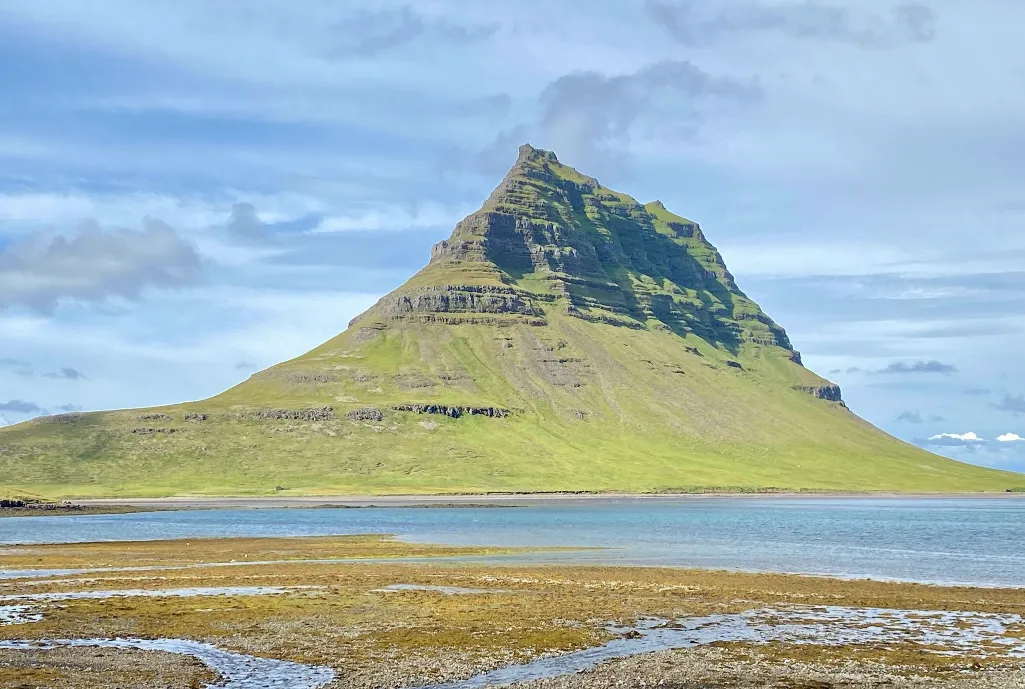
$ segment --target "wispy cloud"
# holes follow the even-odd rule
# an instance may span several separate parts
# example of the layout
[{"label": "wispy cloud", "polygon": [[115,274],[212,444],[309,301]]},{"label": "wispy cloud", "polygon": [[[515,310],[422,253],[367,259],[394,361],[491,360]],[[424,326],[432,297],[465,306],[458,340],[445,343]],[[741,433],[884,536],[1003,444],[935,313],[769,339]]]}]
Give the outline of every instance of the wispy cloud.
[{"label": "wispy cloud", "polygon": [[227,236],[236,241],[260,244],[265,243],[272,238],[266,226],[257,215],[255,206],[251,203],[245,202],[234,204],[231,215],[226,226]]},{"label": "wispy cloud", "polygon": [[83,380],[87,377],[77,369],[70,367],[64,367],[59,370],[60,371],[44,373],[42,377],[61,380],[71,380],[76,381]]},{"label": "wispy cloud", "polygon": [[497,24],[479,25],[468,25],[454,22],[442,17],[427,16],[407,4],[398,8],[355,12],[334,24],[332,34],[336,37],[327,52],[330,57],[349,57],[370,58],[402,47],[417,41],[430,41],[443,43],[450,47],[482,40],[494,34],[499,28]]},{"label": "wispy cloud", "polygon": [[779,3],[753,2],[746,0],[729,0],[712,4],[691,0],[678,0],[671,2],[648,0],[646,7],[649,16],[674,38],[688,45],[708,45],[735,33],[776,33],[785,38],[847,43],[869,48],[890,48],[904,44],[929,42],[935,37],[935,15],[928,6],[910,3],[898,5],[888,14],[874,14],[839,5],[811,1]]},{"label": "wispy cloud", "polygon": [[708,117],[726,118],[729,110],[746,106],[758,101],[762,94],[756,80],[744,80],[728,75],[715,75],[687,60],[665,60],[652,63],[630,73],[610,74],[592,70],[569,72],[549,83],[538,98],[536,119],[501,134],[476,157],[491,173],[511,164],[510,152],[525,141],[555,150],[567,160],[594,175],[628,164],[626,153],[634,141],[664,137],[691,139],[698,136]]},{"label": "wispy cloud", "polygon": [[958,371],[957,367],[953,365],[934,360],[929,361],[905,362],[894,362],[882,369],[872,371],[869,373],[880,375],[934,374],[950,375]]},{"label": "wispy cloud", "polygon": [[45,410],[35,403],[16,399],[5,402],[0,402],[0,412],[9,412],[21,414],[34,414],[41,413]]},{"label": "wispy cloud", "polygon": [[1010,412],[1016,414],[1025,414],[1025,395],[1017,395],[1005,394],[1003,398],[999,403],[995,403],[991,406],[995,409],[1002,411]]},{"label": "wispy cloud", "polygon": [[9,358],[2,358],[0,361],[0,370],[9,370],[20,376],[29,377],[34,374],[34,370],[30,363],[25,361]]}]

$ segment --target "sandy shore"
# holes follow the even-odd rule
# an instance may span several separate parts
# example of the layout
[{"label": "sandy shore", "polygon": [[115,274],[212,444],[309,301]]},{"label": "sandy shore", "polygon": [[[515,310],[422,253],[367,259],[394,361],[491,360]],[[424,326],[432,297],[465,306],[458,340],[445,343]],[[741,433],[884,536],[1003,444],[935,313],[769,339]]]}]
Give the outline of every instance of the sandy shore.
[{"label": "sandy shore", "polygon": [[667,502],[683,500],[738,499],[862,499],[866,500],[889,498],[914,499],[1025,499],[1025,493],[955,493],[933,494],[907,493],[797,493],[774,492],[770,493],[711,493],[661,494],[603,493],[545,493],[511,494],[499,493],[447,495],[386,495],[256,496],[237,497],[193,496],[153,498],[116,498],[76,500],[76,504],[89,507],[124,506],[143,508],[204,508],[213,509],[236,508],[304,508],[329,506],[352,507],[465,506],[483,505],[500,506],[587,503]]}]

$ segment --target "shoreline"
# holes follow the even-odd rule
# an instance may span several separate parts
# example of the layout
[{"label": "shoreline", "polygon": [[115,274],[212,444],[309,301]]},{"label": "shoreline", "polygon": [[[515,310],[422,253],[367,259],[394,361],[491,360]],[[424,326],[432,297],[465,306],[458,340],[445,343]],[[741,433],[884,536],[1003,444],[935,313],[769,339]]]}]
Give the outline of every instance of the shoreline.
[{"label": "shoreline", "polygon": [[97,498],[70,500],[73,504],[85,507],[126,507],[160,509],[226,509],[230,508],[255,509],[350,507],[378,508],[445,507],[480,507],[582,503],[657,502],[721,499],[781,500],[788,499],[826,500],[835,499],[906,499],[917,500],[1025,499],[1025,493],[1012,492],[990,493],[905,493],[897,492],[843,493],[801,492],[628,493],[592,493],[584,492],[397,495],[224,496],[190,496],[115,498]]}]

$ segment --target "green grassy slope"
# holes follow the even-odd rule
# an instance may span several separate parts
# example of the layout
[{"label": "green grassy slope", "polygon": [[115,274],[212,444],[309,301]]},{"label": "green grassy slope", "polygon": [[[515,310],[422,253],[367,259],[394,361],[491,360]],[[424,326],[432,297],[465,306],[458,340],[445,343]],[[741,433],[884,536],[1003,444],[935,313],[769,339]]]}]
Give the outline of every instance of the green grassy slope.
[{"label": "green grassy slope", "polygon": [[788,489],[934,491],[1000,491],[1025,485],[1025,476],[960,464],[900,442],[859,419],[839,401],[839,389],[801,365],[784,331],[739,290],[718,254],[696,225],[654,203],[643,206],[558,163],[550,153],[524,147],[514,168],[480,211],[461,222],[449,240],[436,247],[431,264],[334,339],[209,400],[162,408],[51,417],[0,430],[0,490],[51,496],[267,494],[282,486],[292,493],[431,493],[499,491],[659,491]]}]

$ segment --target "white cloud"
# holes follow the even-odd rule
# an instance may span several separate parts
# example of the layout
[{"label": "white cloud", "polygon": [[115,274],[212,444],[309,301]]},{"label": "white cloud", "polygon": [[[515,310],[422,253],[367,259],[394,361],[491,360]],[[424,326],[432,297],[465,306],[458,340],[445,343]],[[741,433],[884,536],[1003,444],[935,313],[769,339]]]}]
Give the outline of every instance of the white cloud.
[{"label": "white cloud", "polygon": [[4,415],[0,414],[0,427],[4,427],[10,425],[11,425],[11,423]]},{"label": "white cloud", "polygon": [[1025,438],[1022,437],[1017,434],[1013,433],[1007,433],[997,437],[997,441],[1002,443],[1025,442]]},{"label": "white cloud", "polygon": [[964,434],[948,433],[939,434],[929,438],[930,441],[944,441],[979,442],[986,442],[985,439],[981,438],[974,432],[969,432]]}]

